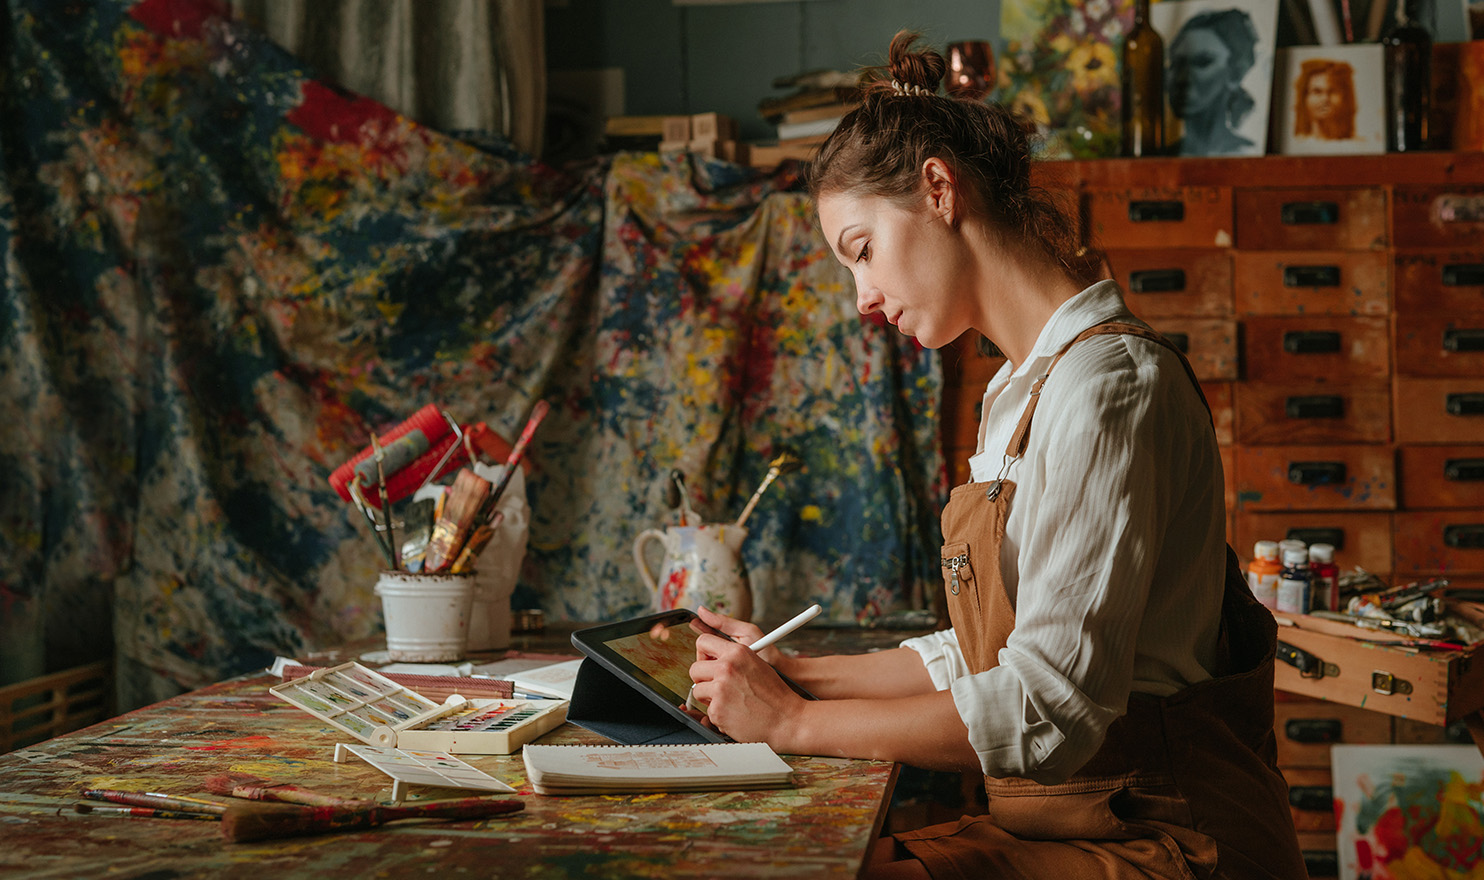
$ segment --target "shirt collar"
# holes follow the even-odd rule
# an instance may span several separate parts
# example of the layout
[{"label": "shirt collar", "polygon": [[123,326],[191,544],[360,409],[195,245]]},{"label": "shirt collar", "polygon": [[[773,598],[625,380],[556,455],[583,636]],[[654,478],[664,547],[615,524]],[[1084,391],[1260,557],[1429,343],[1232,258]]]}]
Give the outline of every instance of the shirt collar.
[{"label": "shirt collar", "polygon": [[[1082,331],[1115,318],[1126,320],[1133,319],[1124,300],[1119,285],[1113,280],[1103,280],[1093,284],[1066,301],[1056,310],[1041,331],[1025,363],[1031,364],[1043,359],[1051,358]],[[1018,364],[1014,372],[1021,373],[1026,367]]]}]

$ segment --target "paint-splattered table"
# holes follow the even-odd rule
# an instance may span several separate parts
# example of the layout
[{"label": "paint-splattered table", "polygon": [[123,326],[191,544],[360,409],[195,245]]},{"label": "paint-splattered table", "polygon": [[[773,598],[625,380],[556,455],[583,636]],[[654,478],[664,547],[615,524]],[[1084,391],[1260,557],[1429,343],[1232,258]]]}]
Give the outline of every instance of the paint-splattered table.
[{"label": "paint-splattered table", "polygon": [[[77,814],[73,808],[86,788],[113,788],[204,795],[203,779],[231,770],[344,795],[390,798],[390,779],[363,762],[333,763],[334,745],[349,738],[268,693],[269,675],[251,675],[222,682],[0,757],[0,875],[33,878],[318,877],[443,877],[572,878],[855,877],[880,829],[896,775],[896,765],[883,762],[785,756],[795,771],[795,786],[777,790],[619,796],[545,797],[532,794],[520,756],[463,756],[466,761],[517,788],[525,810],[500,818],[454,822],[405,821],[370,830],[252,843],[225,843],[216,823]],[[831,652],[892,646],[903,634],[822,630],[796,640]],[[601,738],[567,723],[542,738],[541,742],[604,742]],[[304,658],[317,664],[354,659],[340,651]],[[460,796],[457,791],[423,789],[436,797]]]}]

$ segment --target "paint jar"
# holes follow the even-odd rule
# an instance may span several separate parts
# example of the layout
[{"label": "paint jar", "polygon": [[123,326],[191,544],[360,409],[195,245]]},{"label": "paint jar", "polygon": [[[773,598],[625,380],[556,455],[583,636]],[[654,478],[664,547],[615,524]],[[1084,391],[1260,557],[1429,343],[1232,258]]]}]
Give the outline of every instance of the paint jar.
[{"label": "paint jar", "polygon": [[1308,548],[1308,553],[1311,582],[1312,607],[1317,610],[1340,611],[1339,586],[1338,587],[1339,567],[1334,561],[1334,547],[1326,543],[1315,543]]},{"label": "paint jar", "polygon": [[1257,541],[1254,547],[1254,557],[1248,565],[1247,577],[1250,589],[1255,598],[1263,605],[1271,609],[1277,607],[1277,588],[1282,566],[1279,557],[1279,547],[1277,543],[1270,540]]},{"label": "paint jar", "polygon": [[474,588],[474,572],[426,574],[401,571],[382,571],[374,591],[381,596],[389,657],[392,661],[411,662],[444,662],[462,660],[466,652]]},{"label": "paint jar", "polygon": [[1282,612],[1296,614],[1307,614],[1311,607],[1311,584],[1307,549],[1290,547],[1283,550],[1283,567],[1278,581],[1276,609]]}]

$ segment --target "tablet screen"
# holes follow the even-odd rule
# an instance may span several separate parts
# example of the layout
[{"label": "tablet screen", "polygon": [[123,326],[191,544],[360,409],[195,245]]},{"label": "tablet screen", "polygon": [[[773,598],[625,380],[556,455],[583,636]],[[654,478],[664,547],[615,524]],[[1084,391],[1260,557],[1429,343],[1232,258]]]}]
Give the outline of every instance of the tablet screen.
[{"label": "tablet screen", "polygon": [[688,669],[696,659],[696,644],[697,632],[692,628],[689,618],[673,622],[657,621],[649,631],[607,638],[600,643],[615,655],[628,662],[631,668],[648,676],[662,693],[670,697],[672,706],[684,703],[692,684]]}]

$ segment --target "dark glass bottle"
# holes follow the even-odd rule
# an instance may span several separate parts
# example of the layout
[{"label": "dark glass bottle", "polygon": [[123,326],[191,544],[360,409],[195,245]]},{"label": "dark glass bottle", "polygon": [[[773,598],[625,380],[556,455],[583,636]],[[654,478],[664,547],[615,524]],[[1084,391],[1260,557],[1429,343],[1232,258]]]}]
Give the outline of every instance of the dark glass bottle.
[{"label": "dark glass bottle", "polygon": [[1149,22],[1149,0],[1136,0],[1133,27],[1124,41],[1121,74],[1121,115],[1123,156],[1142,157],[1160,155],[1164,149],[1164,48],[1162,39]]},{"label": "dark glass bottle", "polygon": [[1430,112],[1432,35],[1416,16],[1415,0],[1398,0],[1395,21],[1382,37],[1385,56],[1385,77],[1388,151],[1407,152],[1428,149],[1428,119]]}]

